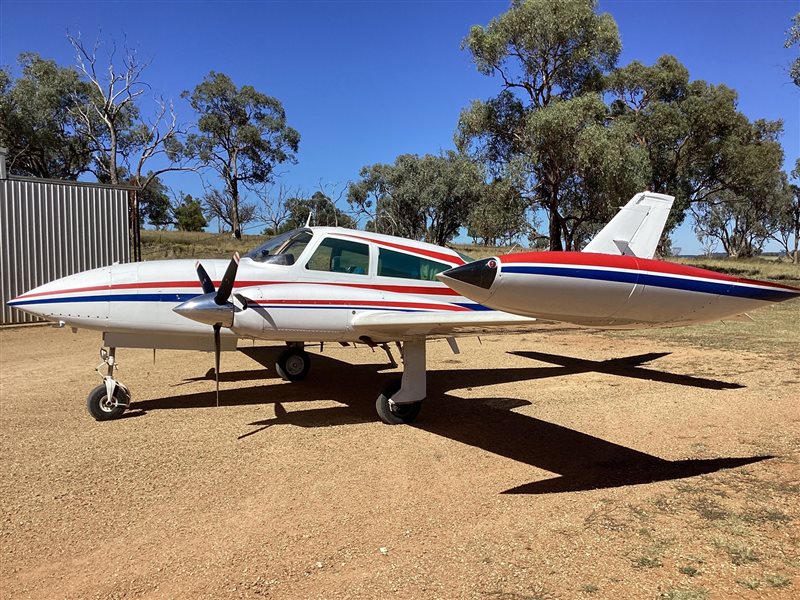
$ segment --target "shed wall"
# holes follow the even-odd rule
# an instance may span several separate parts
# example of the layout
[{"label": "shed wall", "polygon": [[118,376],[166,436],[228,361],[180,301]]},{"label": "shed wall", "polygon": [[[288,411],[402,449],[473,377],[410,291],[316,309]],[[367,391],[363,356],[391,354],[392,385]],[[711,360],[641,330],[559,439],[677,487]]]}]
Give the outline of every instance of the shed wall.
[{"label": "shed wall", "polygon": [[1,324],[33,322],[42,320],[5,305],[6,301],[47,282],[85,270],[109,265],[115,262],[128,262],[130,257],[128,221],[128,196],[129,190],[77,182],[67,182],[21,178],[0,179],[0,298],[2,313]]}]

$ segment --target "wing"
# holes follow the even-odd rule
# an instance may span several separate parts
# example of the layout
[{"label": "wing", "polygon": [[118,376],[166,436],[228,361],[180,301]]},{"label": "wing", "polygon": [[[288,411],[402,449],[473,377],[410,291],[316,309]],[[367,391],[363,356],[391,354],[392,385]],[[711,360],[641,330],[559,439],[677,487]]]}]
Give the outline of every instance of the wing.
[{"label": "wing", "polygon": [[404,313],[385,311],[377,311],[358,315],[352,320],[351,328],[361,336],[366,336],[376,341],[397,340],[425,337],[429,338],[442,337],[455,337],[485,333],[499,334],[504,333],[518,333],[542,329],[551,322],[494,311],[457,312],[453,313],[436,312]]}]

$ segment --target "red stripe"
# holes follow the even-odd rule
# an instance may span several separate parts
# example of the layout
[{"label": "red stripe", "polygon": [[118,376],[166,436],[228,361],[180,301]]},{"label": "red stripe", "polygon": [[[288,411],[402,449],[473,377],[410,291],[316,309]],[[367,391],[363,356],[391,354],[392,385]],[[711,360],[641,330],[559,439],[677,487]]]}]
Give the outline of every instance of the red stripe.
[{"label": "red stripe", "polygon": [[[202,289],[199,281],[190,281],[186,282],[145,282],[121,284],[90,286],[78,288],[70,288],[30,294],[30,293],[21,295],[16,299],[26,299],[41,296],[95,291],[102,290],[114,290],[147,288],[174,287],[194,287]],[[219,281],[214,283],[219,286]]]},{"label": "red stripe", "polygon": [[419,295],[435,295],[458,296],[458,293],[442,284],[434,286],[379,285],[375,284],[359,284],[332,282],[315,281],[311,282],[307,281],[292,282],[288,281],[247,281],[242,283],[237,282],[237,289],[244,287],[251,287],[263,285],[281,285],[288,284],[321,285],[384,291],[398,293],[403,293]]},{"label": "red stripe", "polygon": [[[325,282],[260,281],[259,281],[242,281],[236,283],[236,289],[266,285],[277,285],[299,283],[305,284],[335,286],[386,291],[397,293],[458,296],[458,293],[442,284],[431,286],[380,285]],[[103,285],[64,289],[21,295],[17,299],[26,299],[41,296],[108,290],[167,288],[201,288],[199,281],[194,281],[152,282],[129,283],[123,284]],[[220,282],[216,281],[214,285],[219,286]]]},{"label": "red stripe", "polygon": [[411,302],[396,302],[357,300],[301,299],[277,299],[275,300],[267,300],[256,302],[260,306],[265,306],[278,304],[285,305],[313,305],[334,306],[344,304],[350,306],[379,306],[393,308],[414,308],[453,311],[471,311],[468,308],[454,305],[421,303]]},{"label": "red stripe", "polygon": [[399,249],[414,254],[419,254],[458,265],[465,264],[464,260],[454,252],[452,255],[422,248],[404,245],[357,235],[341,234],[347,237],[368,241],[379,245]]},{"label": "red stripe", "polygon": [[512,254],[499,257],[502,264],[525,263],[535,263],[565,264],[579,266],[588,266],[645,271],[715,280],[741,284],[757,285],[767,287],[800,292],[799,288],[781,284],[737,277],[701,268],[658,260],[639,258],[634,256],[612,255],[578,252],[555,252],[547,251]]}]

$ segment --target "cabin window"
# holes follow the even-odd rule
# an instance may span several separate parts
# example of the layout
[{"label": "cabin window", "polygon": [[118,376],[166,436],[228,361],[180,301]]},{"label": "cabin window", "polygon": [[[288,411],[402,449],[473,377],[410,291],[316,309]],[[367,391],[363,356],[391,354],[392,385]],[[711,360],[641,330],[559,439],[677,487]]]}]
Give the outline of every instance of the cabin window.
[{"label": "cabin window", "polygon": [[308,270],[366,275],[369,269],[369,245],[330,237],[323,240],[314,252],[306,266]]},{"label": "cabin window", "polygon": [[450,265],[412,255],[379,248],[378,271],[378,276],[434,281],[436,280],[435,275],[450,268]]}]

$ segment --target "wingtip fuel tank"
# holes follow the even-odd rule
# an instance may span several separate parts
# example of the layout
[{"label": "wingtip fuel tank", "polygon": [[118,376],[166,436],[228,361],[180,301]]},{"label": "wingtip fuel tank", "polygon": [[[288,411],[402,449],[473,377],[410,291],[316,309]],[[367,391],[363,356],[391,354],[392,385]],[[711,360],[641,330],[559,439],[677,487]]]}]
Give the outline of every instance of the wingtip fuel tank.
[{"label": "wingtip fuel tank", "polygon": [[474,262],[442,272],[438,278],[458,293],[491,308],[515,314],[588,326],[622,328],[675,326],[714,321],[730,318],[766,305],[800,297],[800,288],[775,283],[745,279],[694,267],[632,256],[579,252],[536,252],[506,255]]}]

